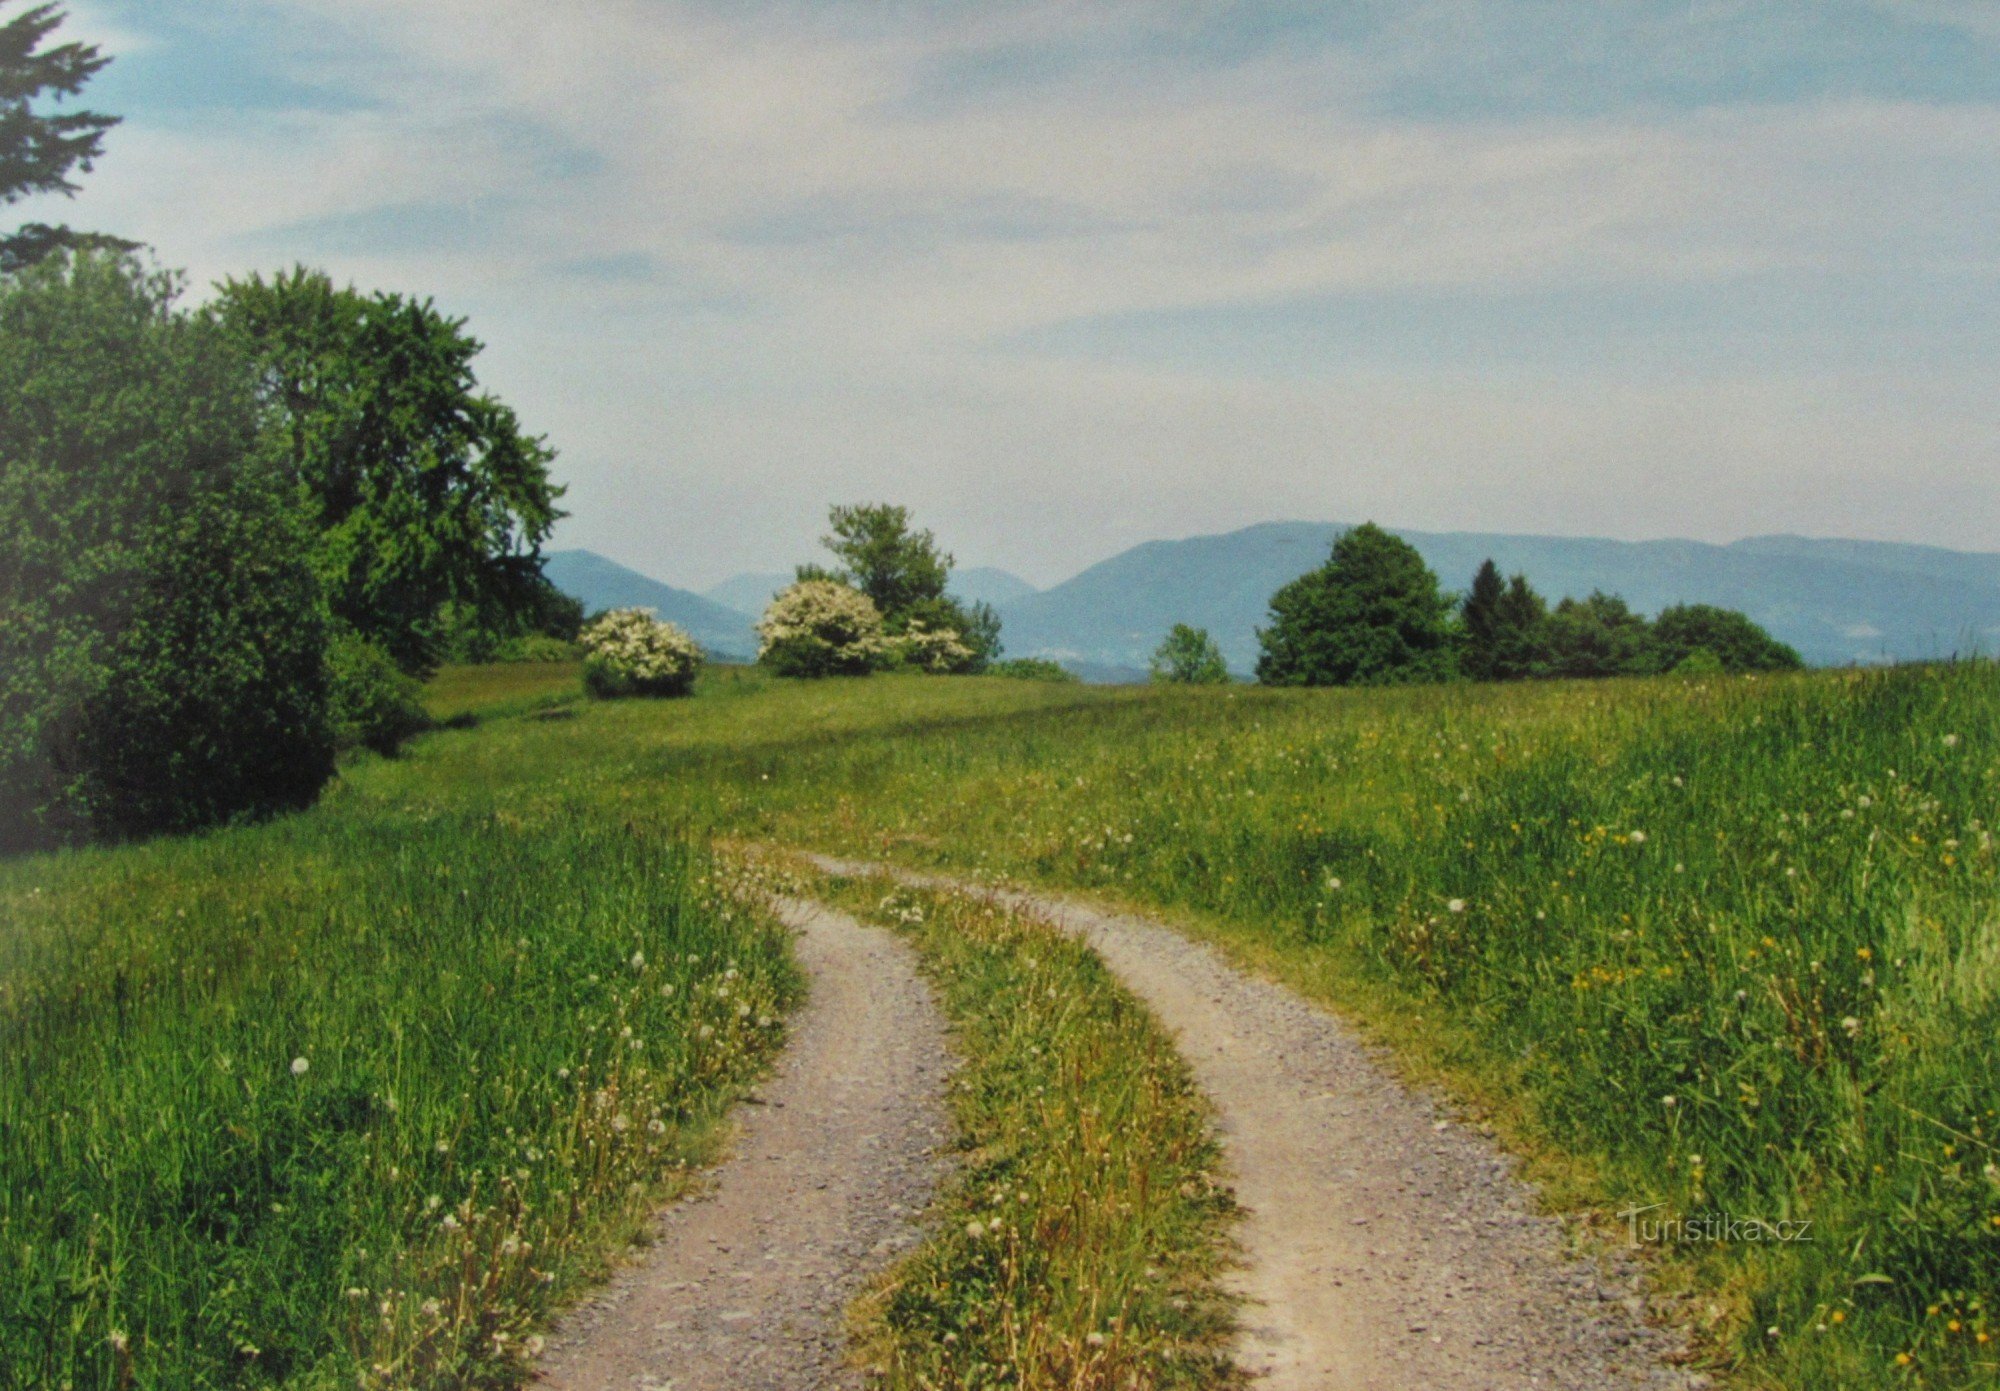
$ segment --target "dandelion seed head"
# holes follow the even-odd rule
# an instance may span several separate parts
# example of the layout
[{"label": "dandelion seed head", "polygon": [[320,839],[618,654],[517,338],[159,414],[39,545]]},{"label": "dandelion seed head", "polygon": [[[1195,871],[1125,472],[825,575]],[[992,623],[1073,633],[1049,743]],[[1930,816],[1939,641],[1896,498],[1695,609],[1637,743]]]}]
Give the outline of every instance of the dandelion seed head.
[{"label": "dandelion seed head", "polygon": [[310,1067],[309,1061],[305,1056],[294,1057],[290,1065],[291,1074],[296,1077],[305,1075]]}]

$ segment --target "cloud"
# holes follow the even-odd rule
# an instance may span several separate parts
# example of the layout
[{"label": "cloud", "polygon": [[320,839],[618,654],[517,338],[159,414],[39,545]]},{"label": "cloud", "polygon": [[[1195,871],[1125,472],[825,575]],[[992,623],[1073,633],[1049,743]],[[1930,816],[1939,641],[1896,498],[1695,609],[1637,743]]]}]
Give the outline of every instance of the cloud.
[{"label": "cloud", "polygon": [[[86,200],[92,221],[146,237],[202,277],[307,258],[365,283],[437,294],[492,343],[486,374],[563,447],[577,516],[565,535],[686,576],[790,559],[829,500],[870,492],[907,498],[982,540],[983,558],[1054,569],[1120,541],[1273,515],[1379,515],[1412,524],[1720,533],[1781,527],[1975,541],[1997,516],[1991,444],[2000,116],[1980,9],[1940,3],[1640,5],[1581,16],[1577,6],[1456,1],[1340,7],[1191,3],[814,5],[512,0],[167,0],[153,8],[91,0],[89,21],[133,29],[161,88],[216,44],[240,80],[213,110],[149,112],[142,83]],[[1909,499],[1906,468],[1954,500],[1949,516]]]}]

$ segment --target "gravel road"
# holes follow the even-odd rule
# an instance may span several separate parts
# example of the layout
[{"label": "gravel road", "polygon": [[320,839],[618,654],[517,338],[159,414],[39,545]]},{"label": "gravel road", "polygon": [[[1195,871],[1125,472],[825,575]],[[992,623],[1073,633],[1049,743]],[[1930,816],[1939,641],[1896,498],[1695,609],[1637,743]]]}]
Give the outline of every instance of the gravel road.
[{"label": "gravel road", "polygon": [[[1157,924],[1043,894],[1004,893],[1000,899],[1039,914],[1087,940],[1172,1032],[1216,1109],[1238,1199],[1244,1206],[1242,1292],[1250,1298],[1237,1357],[1267,1391],[1344,1388],[1362,1391],[1512,1391],[1516,1388],[1689,1388],[1703,1381],[1666,1364],[1679,1341],[1645,1322],[1645,1295],[1636,1264],[1616,1257],[1605,1266],[1569,1254],[1559,1221],[1540,1213],[1509,1158],[1426,1097],[1398,1083],[1345,1025],[1280,985],[1246,975],[1209,948]],[[851,874],[886,868],[815,856],[823,871]],[[987,890],[936,876],[899,874],[906,882]]]},{"label": "gravel road", "polygon": [[816,905],[781,899],[777,911],[799,933],[797,955],[812,979],[808,1001],[792,1020],[789,1045],[772,1078],[740,1112],[733,1156],[717,1169],[705,1194],[667,1209],[660,1220],[656,1244],[560,1326],[539,1374],[542,1384],[565,1391],[812,1391],[861,1384],[844,1360],[843,1310],[869,1276],[918,1240],[916,1222],[939,1177],[950,1124],[941,1098],[950,1062],[943,1024],[909,949],[892,935]]}]

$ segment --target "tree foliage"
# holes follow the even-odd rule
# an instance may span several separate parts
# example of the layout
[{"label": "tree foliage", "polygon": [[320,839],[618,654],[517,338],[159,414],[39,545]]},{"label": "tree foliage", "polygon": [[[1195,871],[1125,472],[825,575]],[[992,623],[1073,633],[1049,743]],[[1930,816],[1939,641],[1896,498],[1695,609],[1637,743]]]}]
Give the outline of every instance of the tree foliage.
[{"label": "tree foliage", "polygon": [[1734,672],[1798,670],[1804,663],[1796,650],[1774,638],[1742,613],[1705,604],[1677,605],[1662,611],[1651,625],[1657,663],[1662,670],[1698,669],[1705,664],[1699,655],[1705,653],[1719,671]]},{"label": "tree foliage", "polygon": [[[72,42],[46,46],[66,16],[57,4],[36,4],[0,24],[0,206],[37,194],[73,195],[77,189],[71,172],[88,172],[101,154],[104,136],[119,120],[89,111],[52,111],[46,105],[76,96],[109,61],[95,46]],[[135,244],[98,234],[78,233],[66,228],[33,222],[0,237],[0,273],[16,272],[60,249],[130,251]]]},{"label": "tree foliage", "polygon": [[1519,680],[1538,674],[1546,662],[1542,633],[1547,616],[1546,604],[1520,573],[1504,582],[1495,563],[1489,558],[1478,570],[1460,608],[1459,672],[1476,681]]},{"label": "tree foliage", "polygon": [[384,648],[405,670],[422,672],[440,660],[453,619],[449,606],[474,613],[483,624],[518,627],[518,616],[546,604],[539,549],[560,513],[549,468],[554,456],[542,438],[526,434],[512,409],[479,388],[471,363],[483,346],[429,301],[336,288],[325,274],[300,267],[267,281],[259,275],[224,283],[214,311],[256,365],[267,410],[314,531],[313,562],[334,617]]},{"label": "tree foliage", "polygon": [[759,661],[781,675],[812,678],[839,675],[864,675],[886,664],[895,648],[885,635],[882,615],[867,595],[849,585],[830,579],[803,579],[776,595],[756,626],[760,639]]},{"label": "tree foliage", "polygon": [[821,541],[842,563],[840,570],[807,564],[797,570],[798,581],[831,580],[849,584],[869,598],[883,618],[884,631],[893,638],[918,625],[932,635],[950,632],[967,653],[950,667],[953,671],[978,672],[1002,652],[999,615],[988,603],[964,604],[946,592],[954,558],[939,548],[931,531],[914,529],[908,508],[880,503],[832,507],[829,533]]},{"label": "tree foliage", "polygon": [[0,285],[0,842],[10,845],[180,829],[307,804],[332,771],[321,600],[286,477],[263,447],[249,371],[231,343],[211,322],[175,309],[176,281],[119,256],[57,255]]},{"label": "tree foliage", "polygon": [[1729,672],[1789,670],[1803,665],[1798,655],[1740,612],[1703,604],[1671,606],[1652,621],[1632,611],[1622,598],[1599,592],[1581,600],[1566,598],[1551,612],[1521,574],[1504,583],[1490,558],[1479,568],[1460,608],[1459,661],[1462,673],[1476,680],[1501,681],[1538,677],[1580,679],[1651,674],[1668,671]]},{"label": "tree foliage", "polygon": [[1151,680],[1158,683],[1189,684],[1226,684],[1231,680],[1222,653],[1206,629],[1177,622],[1153,654],[1150,663]]},{"label": "tree foliage", "polygon": [[1264,684],[1305,686],[1410,684],[1442,681],[1454,674],[1452,605],[1419,554],[1405,542],[1369,522],[1349,530],[1338,539],[1326,564],[1281,588],[1271,599],[1271,625],[1258,633],[1262,653],[1256,671]]}]

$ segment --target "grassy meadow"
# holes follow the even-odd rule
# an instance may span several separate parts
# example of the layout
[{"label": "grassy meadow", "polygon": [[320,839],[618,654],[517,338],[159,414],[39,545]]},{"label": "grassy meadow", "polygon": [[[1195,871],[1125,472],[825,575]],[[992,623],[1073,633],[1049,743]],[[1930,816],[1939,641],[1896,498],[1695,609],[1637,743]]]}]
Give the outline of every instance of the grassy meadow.
[{"label": "grassy meadow", "polygon": [[[503,1189],[520,1153],[590,1119],[598,1090],[552,1072],[608,1066],[627,1022],[646,1044],[648,1108],[693,1119],[755,1065],[776,1029],[728,1031],[733,1012],[699,996],[729,1054],[703,1051],[691,997],[731,959],[773,1016],[792,988],[778,938],[722,895],[698,848],[709,835],[838,851],[1060,886],[1146,905],[1353,1017],[1502,1130],[1563,1204],[1811,1224],[1812,1241],[1686,1244],[1662,1253],[1710,1358],[1741,1385],[1798,1388],[1994,1385],[2000,1335],[2000,938],[1991,821],[2000,805],[2000,671],[1975,664],[1889,671],[1384,691],[1100,689],[987,679],[899,677],[803,684],[717,668],[690,701],[583,704],[553,668],[450,673],[432,695],[445,728],[394,760],[360,760],[320,810],[257,829],[0,866],[0,1015],[10,1067],[0,1082],[0,1246],[29,1273],[0,1292],[0,1375],[24,1385],[57,1366],[78,1386],[213,1384],[417,1356],[439,1364],[491,1333],[425,1334],[423,1300],[453,1297],[422,1277],[518,1206],[596,1230],[677,1151],[671,1129],[616,1172],[572,1207]],[[200,1326],[201,1375],[127,1372],[143,1327],[179,1340]],[[635,952],[679,974],[666,998],[617,968]],[[523,1293],[491,1331],[514,1335],[554,1296]],[[545,1181],[577,1191],[598,1168],[579,1159]],[[306,1273],[254,1286],[231,1261]],[[518,989],[544,1009],[495,1008]]]},{"label": "grassy meadow", "polygon": [[711,1149],[717,1114],[780,1041],[782,1013],[798,988],[780,931],[728,895],[703,851],[655,829],[572,812],[534,819],[456,808],[448,784],[394,806],[361,797],[369,766],[317,811],[263,826],[0,866],[0,1268],[0,1386],[26,1388],[282,1386],[397,1387],[513,1383],[537,1347],[537,1326]]}]

